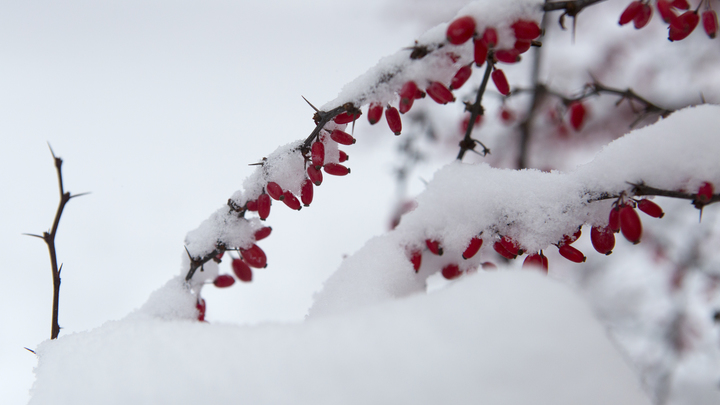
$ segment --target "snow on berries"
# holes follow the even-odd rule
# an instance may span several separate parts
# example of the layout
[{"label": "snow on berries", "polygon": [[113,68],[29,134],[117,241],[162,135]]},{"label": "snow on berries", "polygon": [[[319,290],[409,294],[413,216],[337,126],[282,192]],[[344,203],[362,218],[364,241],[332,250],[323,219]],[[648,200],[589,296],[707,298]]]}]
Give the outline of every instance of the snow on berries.
[{"label": "snow on berries", "polygon": [[472,258],[480,249],[482,247],[483,241],[482,239],[476,236],[471,239],[467,247],[461,256],[466,260]]},{"label": "snow on berries", "polygon": [[425,243],[428,249],[432,253],[439,256],[442,256],[444,252],[442,246],[441,246],[439,241],[431,239],[426,239]]}]

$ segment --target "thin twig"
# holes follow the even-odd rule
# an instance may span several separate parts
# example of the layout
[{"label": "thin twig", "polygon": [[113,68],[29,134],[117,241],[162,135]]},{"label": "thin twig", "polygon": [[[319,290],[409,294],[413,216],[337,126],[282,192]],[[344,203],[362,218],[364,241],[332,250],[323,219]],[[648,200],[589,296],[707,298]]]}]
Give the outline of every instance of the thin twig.
[{"label": "thin twig", "polygon": [[483,151],[481,154],[484,156],[490,152],[488,148],[479,141],[472,138],[471,136],[475,121],[478,117],[484,114],[484,109],[482,106],[482,98],[486,89],[493,67],[494,54],[491,50],[488,54],[486,63],[487,63],[483,80],[477,92],[475,103],[473,104],[466,103],[466,110],[471,113],[464,137],[459,144],[460,150],[457,156],[457,160],[462,160],[466,152],[471,150],[473,151],[478,144],[483,147]]}]

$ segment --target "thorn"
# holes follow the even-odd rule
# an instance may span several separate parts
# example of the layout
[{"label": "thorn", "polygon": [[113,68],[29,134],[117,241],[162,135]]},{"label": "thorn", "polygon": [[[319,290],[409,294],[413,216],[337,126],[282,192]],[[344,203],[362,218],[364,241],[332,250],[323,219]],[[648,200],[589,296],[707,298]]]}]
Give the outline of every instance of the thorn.
[{"label": "thorn", "polygon": [[58,278],[60,275],[62,270],[63,264],[64,263],[61,263],[58,270]]},{"label": "thorn", "polygon": [[184,250],[185,249],[188,256],[191,262],[194,261],[194,260],[186,246],[184,246]]},{"label": "thorn", "polygon": [[43,237],[39,235],[26,233],[22,233],[22,235],[34,237],[39,238],[44,240],[44,238]]},{"label": "thorn", "polygon": [[301,94],[301,96],[311,107],[312,108],[317,112],[319,113],[321,111],[318,109],[303,96]]},{"label": "thorn", "polygon": [[47,142],[47,144],[51,152],[51,155],[54,157],[52,158],[57,158],[49,142]]},{"label": "thorn", "polygon": [[38,354],[34,351],[26,347],[23,348],[30,352],[36,355]]},{"label": "thorn", "polygon": [[69,199],[70,198],[74,198],[83,196],[91,194],[91,192],[84,192],[82,193],[70,195]]}]

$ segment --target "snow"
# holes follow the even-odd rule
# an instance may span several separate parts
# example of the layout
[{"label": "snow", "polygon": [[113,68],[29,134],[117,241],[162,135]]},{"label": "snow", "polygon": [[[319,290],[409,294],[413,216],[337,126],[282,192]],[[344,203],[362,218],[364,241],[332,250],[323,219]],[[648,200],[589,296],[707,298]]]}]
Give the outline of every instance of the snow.
[{"label": "snow", "polygon": [[[146,307],[122,320],[109,322],[94,330],[66,335],[38,347],[39,360],[30,405],[96,403],[110,404],[201,403],[303,404],[434,403],[538,404],[649,404],[632,372],[583,301],[567,287],[532,272],[502,271],[474,275],[433,294],[420,294],[336,316],[318,317],[299,324],[266,324],[253,327],[222,324],[209,324],[162,316]],[[168,286],[155,294],[176,297],[179,293]]]}]

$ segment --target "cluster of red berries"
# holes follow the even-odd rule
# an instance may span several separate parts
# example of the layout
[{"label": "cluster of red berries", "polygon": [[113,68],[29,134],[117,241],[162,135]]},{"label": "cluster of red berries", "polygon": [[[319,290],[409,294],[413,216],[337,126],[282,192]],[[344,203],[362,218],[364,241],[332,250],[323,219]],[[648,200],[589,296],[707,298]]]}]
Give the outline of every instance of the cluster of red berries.
[{"label": "cluster of red berries", "polygon": [[[662,218],[664,214],[662,208],[649,199],[627,199],[621,197],[611,205],[607,226],[592,226],[590,236],[593,247],[599,254],[610,255],[615,245],[615,233],[621,233],[629,241],[634,244],[639,243],[642,235],[642,223],[636,209],[653,218]],[[579,239],[582,233],[581,226],[577,230],[571,235],[566,235],[555,245],[558,249],[559,254],[568,260],[577,263],[586,262],[586,256],[571,244]],[[493,249],[501,256],[512,261],[526,252],[521,245],[511,237],[501,235],[493,241]],[[539,252],[528,254],[523,263],[523,268],[534,267],[539,268],[547,274],[548,268],[548,260],[541,249]],[[714,188],[711,183],[705,182],[699,187],[694,203],[696,207],[701,208],[713,199]],[[479,234],[469,241],[462,254],[464,260],[474,257],[479,251],[483,244],[483,240]],[[440,273],[447,279],[455,279],[464,273],[456,262],[446,265]],[[441,242],[435,239],[425,239],[425,246],[430,253],[440,256],[445,253]],[[422,262],[423,249],[416,249],[409,252],[409,259],[416,273],[419,272]],[[489,262],[483,262],[482,268],[495,268],[493,264]]]},{"label": "cluster of red berries", "polygon": [[[710,8],[710,0],[701,0],[698,6],[695,10],[691,10],[691,4],[686,0],[656,0],[656,7],[663,21],[669,24],[669,31],[668,38],[671,42],[686,39],[699,24],[701,20],[704,29],[707,35],[711,38],[715,38],[718,31],[718,20],[716,12]],[[632,21],[636,29],[642,28],[650,21],[652,14],[652,9],[648,0],[642,1],[632,1],[622,13],[619,20],[619,25],[625,25]],[[706,3],[706,10],[699,15],[699,10],[703,3]]]}]

